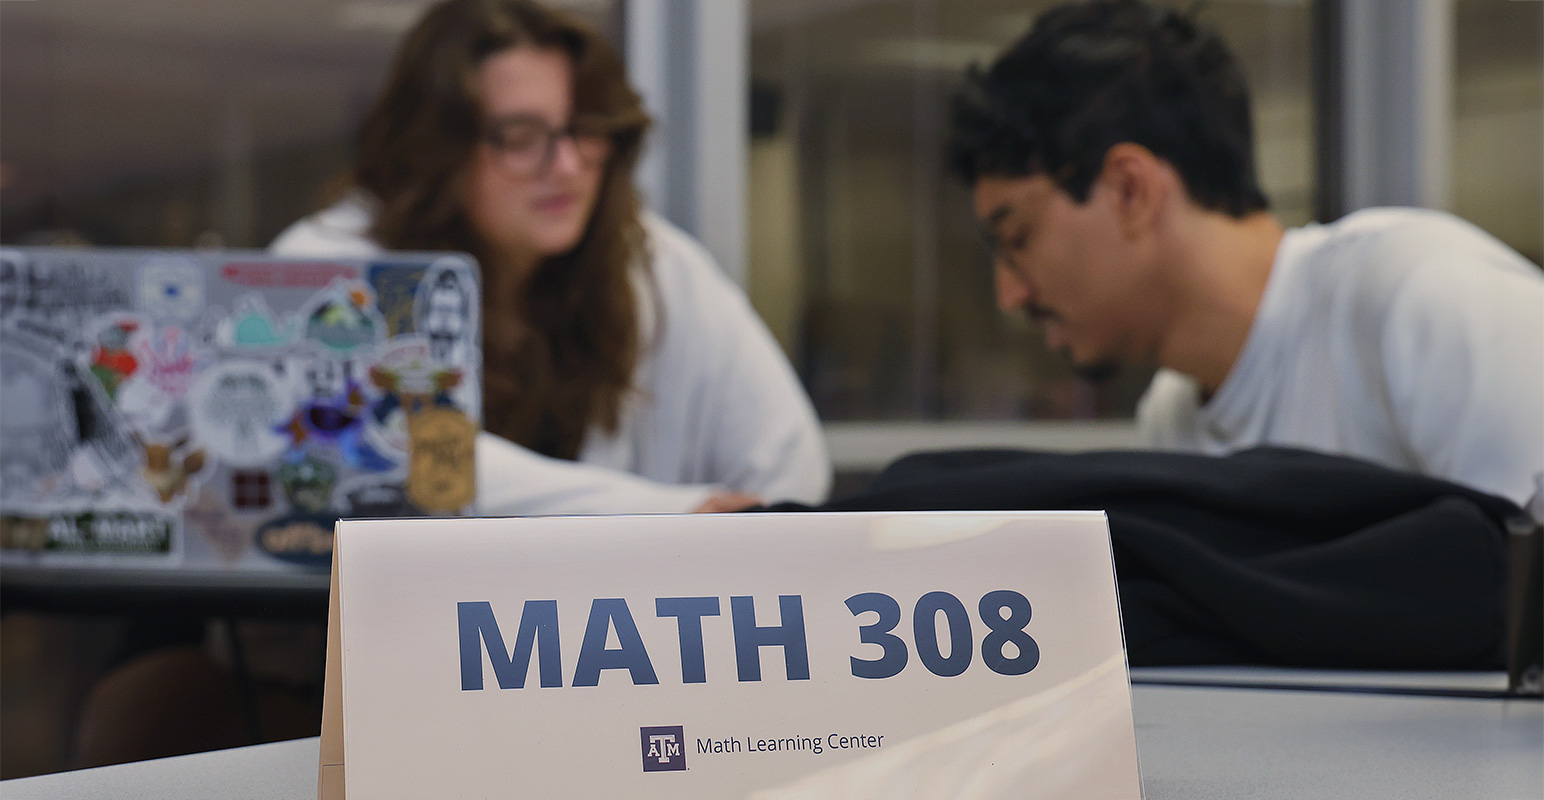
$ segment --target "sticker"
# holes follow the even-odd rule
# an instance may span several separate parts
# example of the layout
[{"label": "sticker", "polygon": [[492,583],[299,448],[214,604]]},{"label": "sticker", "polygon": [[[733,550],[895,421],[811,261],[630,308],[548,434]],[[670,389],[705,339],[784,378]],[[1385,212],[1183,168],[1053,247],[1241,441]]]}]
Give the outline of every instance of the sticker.
[{"label": "sticker", "polygon": [[416,330],[429,339],[431,359],[441,363],[462,363],[469,359],[477,331],[479,310],[476,298],[476,282],[469,267],[460,260],[447,258],[435,262],[426,272],[414,299],[414,318]]},{"label": "sticker", "polygon": [[59,260],[43,263],[17,256],[4,258],[7,269],[0,274],[6,285],[0,292],[4,299],[0,307],[8,313],[24,314],[32,319],[60,325],[70,330],[78,330],[83,321],[113,313],[120,313],[133,305],[130,293],[114,277],[113,270],[100,267],[90,268],[62,253]]},{"label": "sticker", "polygon": [[78,446],[71,458],[71,474],[76,486],[94,494],[122,484],[138,464],[139,449],[124,421],[114,409],[101,386],[81,368],[71,362],[61,362],[65,390],[70,398],[67,414],[73,413]]},{"label": "sticker", "polygon": [[142,378],[168,399],[179,400],[186,397],[191,387],[200,359],[193,349],[193,338],[180,328],[167,326],[154,335],[143,338],[138,348],[140,363],[144,366]]},{"label": "sticker", "polygon": [[12,516],[0,516],[0,549],[13,550],[22,550],[36,552],[41,551],[46,548],[48,537],[48,520],[44,518],[35,518]]},{"label": "sticker", "polygon": [[408,417],[431,407],[457,407],[457,403],[451,392],[463,384],[463,371],[457,367],[433,363],[430,357],[431,345],[426,336],[413,335],[394,339],[381,346],[369,371],[370,381],[380,396],[370,411],[375,424],[369,428],[373,441],[395,455],[405,458],[409,447]]},{"label": "sticker", "polygon": [[332,491],[338,480],[338,471],[335,466],[313,455],[307,454],[282,466],[278,472],[278,477],[285,496],[294,508],[303,512],[316,513],[326,512],[331,506]]},{"label": "sticker", "polygon": [[115,399],[119,411],[134,428],[144,433],[167,432],[186,424],[187,410],[185,400],[190,393],[198,372],[207,362],[200,349],[195,349],[196,338],[180,328],[168,326],[151,335],[147,333],[139,337],[136,348],[138,371],[119,386]]},{"label": "sticker", "polygon": [[279,317],[272,312],[263,298],[259,295],[247,294],[238,298],[235,313],[229,318],[221,321],[218,327],[218,339],[224,347],[242,350],[273,350],[285,347],[291,341],[293,332],[290,327],[280,322]]},{"label": "sticker", "polygon": [[89,511],[81,513],[61,513],[51,515],[48,520],[47,539],[44,549],[52,552],[164,555],[171,554],[176,521],[167,515],[147,512],[127,511],[102,512]]},{"label": "sticker", "polygon": [[238,469],[232,470],[230,496],[235,507],[242,511],[268,509],[272,504],[274,499],[271,474],[264,470],[249,470]]},{"label": "sticker", "polygon": [[331,563],[334,527],[338,518],[334,515],[298,513],[288,515],[271,520],[258,528],[255,537],[258,547],[270,555],[283,561],[303,566],[324,568]]},{"label": "sticker", "polygon": [[351,378],[349,362],[321,358],[311,363],[306,370],[305,380],[309,395],[282,429],[289,437],[292,454],[299,451],[307,444],[322,444],[336,448],[348,465],[370,471],[379,472],[394,469],[397,463],[381,455],[365,440],[366,412],[369,401],[359,384]]},{"label": "sticker", "polygon": [[189,411],[190,423],[197,440],[222,461],[239,466],[257,466],[278,456],[285,449],[286,439],[274,430],[292,409],[269,366],[262,363],[235,361],[214,365],[197,378],[190,389]]},{"label": "sticker", "polygon": [[[46,326],[15,325],[6,329],[6,355],[0,357],[0,373],[9,376],[0,381],[0,395],[5,411],[3,425],[8,437],[0,457],[5,486],[0,495],[23,502],[41,499],[16,493],[15,485],[28,485],[45,496],[94,496],[125,490],[139,464],[139,448],[96,377],[89,370],[85,352],[73,353],[70,345],[61,343]],[[58,354],[51,362],[39,353]]]},{"label": "sticker", "polygon": [[0,484],[0,499],[8,503],[46,500],[58,487],[58,474],[65,470],[78,441],[75,418],[68,411],[72,401],[56,376],[55,369],[45,359],[6,340],[0,340],[0,406],[4,411],[0,418]]},{"label": "sticker", "polygon": [[92,345],[89,370],[102,386],[111,400],[115,400],[120,385],[139,370],[139,361],[132,352],[134,336],[141,328],[141,322],[131,317],[120,316],[110,319],[98,330]]},{"label": "sticker", "polygon": [[232,261],[221,266],[220,275],[224,281],[241,286],[265,288],[312,289],[325,287],[337,280],[355,278],[359,273],[358,267],[334,262],[257,261],[253,262]]},{"label": "sticker", "polygon": [[240,559],[250,547],[252,539],[251,528],[237,519],[216,493],[206,488],[199,495],[196,501],[183,511],[185,527],[195,532],[211,544],[223,562],[231,563]]},{"label": "sticker", "polygon": [[398,264],[374,263],[368,269],[369,282],[377,297],[377,307],[387,324],[388,336],[398,336],[410,333],[414,330],[414,296],[426,271],[421,263]]},{"label": "sticker", "polygon": [[355,518],[394,518],[423,516],[424,512],[409,501],[403,487],[398,483],[366,482],[342,492],[345,502],[346,517]]},{"label": "sticker", "polygon": [[146,459],[140,474],[156,493],[162,504],[167,504],[187,490],[190,479],[204,467],[205,455],[203,449],[187,449],[187,438],[174,443],[146,442],[141,445]]},{"label": "sticker", "polygon": [[411,441],[410,470],[407,482],[407,495],[412,503],[431,513],[446,513],[458,511],[471,503],[475,496],[474,445],[477,428],[464,414],[449,408],[432,408],[411,416],[408,422]]},{"label": "sticker", "polygon": [[173,258],[161,258],[144,264],[138,274],[137,306],[142,312],[159,321],[189,325],[196,321],[205,307],[205,278],[202,270],[195,264],[185,259]]},{"label": "sticker", "polygon": [[374,294],[368,285],[359,281],[340,281],[335,282],[306,305],[300,315],[303,336],[338,355],[346,355],[361,348],[373,346],[384,337],[386,326],[384,320],[374,306]]},{"label": "sticker", "polygon": [[56,495],[98,494],[127,484],[138,464],[139,449],[97,378],[89,370],[89,350],[68,339],[62,331],[27,318],[7,326],[0,340],[0,408],[0,429],[8,437],[0,451],[0,498],[25,503]]}]

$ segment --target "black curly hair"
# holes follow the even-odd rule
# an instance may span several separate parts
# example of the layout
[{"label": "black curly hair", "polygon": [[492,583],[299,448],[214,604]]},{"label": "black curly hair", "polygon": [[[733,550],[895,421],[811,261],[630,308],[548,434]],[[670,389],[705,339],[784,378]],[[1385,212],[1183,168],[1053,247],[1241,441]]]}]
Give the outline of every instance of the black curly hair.
[{"label": "black curly hair", "polygon": [[1018,176],[1047,175],[1078,202],[1085,202],[1110,147],[1121,142],[1138,143],[1175,167],[1196,204],[1238,218],[1269,207],[1256,175],[1248,89],[1238,60],[1217,33],[1198,24],[1193,13],[1155,7],[1139,0],[1088,0],[1058,5],[1039,16],[1030,30],[985,71],[973,66],[964,89],[953,99],[953,128],[948,155],[951,170],[970,185],[985,175]]}]

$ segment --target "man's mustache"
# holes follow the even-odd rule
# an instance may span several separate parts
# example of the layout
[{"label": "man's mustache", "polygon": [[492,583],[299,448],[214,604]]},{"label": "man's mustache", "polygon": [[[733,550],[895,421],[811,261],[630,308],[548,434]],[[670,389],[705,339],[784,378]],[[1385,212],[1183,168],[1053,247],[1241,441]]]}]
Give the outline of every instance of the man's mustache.
[{"label": "man's mustache", "polygon": [[[1073,360],[1070,347],[1060,347],[1057,352],[1071,367],[1075,374],[1086,381],[1097,384],[1111,380],[1121,371],[1121,365],[1115,361],[1079,362]],[[1036,322],[1061,321],[1060,316],[1051,309],[1031,302],[1024,305],[1022,310],[1029,319]]]},{"label": "man's mustache", "polygon": [[1049,308],[1031,302],[1025,304],[1022,310],[1030,320],[1038,322],[1055,321],[1060,321],[1059,315]]}]

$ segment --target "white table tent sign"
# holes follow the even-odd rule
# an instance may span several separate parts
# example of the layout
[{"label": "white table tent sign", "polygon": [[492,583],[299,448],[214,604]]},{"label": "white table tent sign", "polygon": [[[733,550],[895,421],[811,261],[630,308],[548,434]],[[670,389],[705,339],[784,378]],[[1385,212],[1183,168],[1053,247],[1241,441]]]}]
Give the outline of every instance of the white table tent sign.
[{"label": "white table tent sign", "polygon": [[1124,799],[1141,797],[1129,689],[1107,524],[1100,513],[777,514],[505,519],[345,520],[336,531],[319,784],[319,798],[529,797],[728,798],[1035,798]]}]

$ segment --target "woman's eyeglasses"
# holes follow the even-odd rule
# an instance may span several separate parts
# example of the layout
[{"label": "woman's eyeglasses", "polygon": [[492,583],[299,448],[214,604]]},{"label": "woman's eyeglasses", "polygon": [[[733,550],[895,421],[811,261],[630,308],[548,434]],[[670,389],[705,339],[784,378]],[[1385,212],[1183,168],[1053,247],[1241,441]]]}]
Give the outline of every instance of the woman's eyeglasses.
[{"label": "woman's eyeglasses", "polygon": [[539,117],[520,115],[494,121],[484,134],[484,140],[497,151],[504,166],[518,176],[531,178],[543,176],[552,167],[560,140],[569,139],[580,161],[587,167],[594,167],[605,160],[610,150],[610,136],[594,127],[574,122],[562,127],[554,127]]}]

